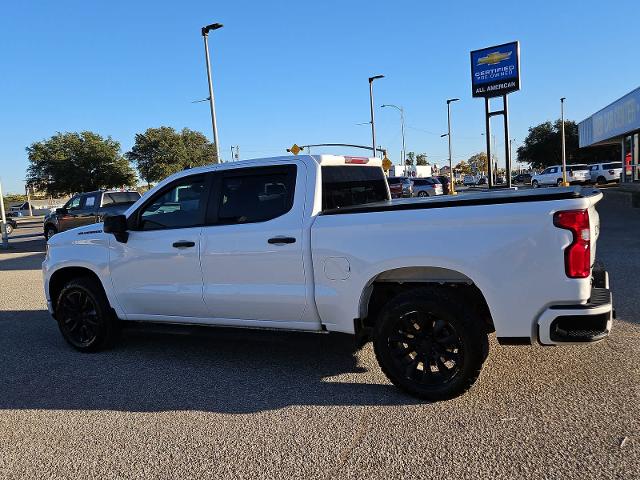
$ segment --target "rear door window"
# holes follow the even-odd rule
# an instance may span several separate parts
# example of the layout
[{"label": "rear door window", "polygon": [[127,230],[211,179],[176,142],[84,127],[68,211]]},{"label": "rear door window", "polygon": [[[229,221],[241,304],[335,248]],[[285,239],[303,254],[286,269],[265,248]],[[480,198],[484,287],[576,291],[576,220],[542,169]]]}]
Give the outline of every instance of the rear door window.
[{"label": "rear door window", "polygon": [[241,170],[236,170],[222,175],[218,199],[217,217],[207,223],[221,224],[226,225],[262,222],[274,219],[283,215],[290,211],[293,205],[294,198],[297,167],[293,164],[280,167],[270,167],[246,169],[246,173]]}]

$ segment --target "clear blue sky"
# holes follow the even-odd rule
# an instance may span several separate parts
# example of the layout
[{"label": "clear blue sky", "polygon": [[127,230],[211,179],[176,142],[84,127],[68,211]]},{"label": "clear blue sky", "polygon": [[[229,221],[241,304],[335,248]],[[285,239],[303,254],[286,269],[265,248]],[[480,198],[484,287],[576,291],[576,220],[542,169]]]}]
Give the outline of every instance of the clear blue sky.
[{"label": "clear blue sky", "polygon": [[[208,104],[190,102],[208,96],[200,26],[219,21],[226,26],[211,36],[221,153],[228,158],[230,145],[240,145],[241,158],[278,155],[292,144],[332,142],[370,144],[370,128],[357,123],[369,121],[367,76],[380,73],[387,77],[375,83],[376,106],[392,102],[406,108],[407,150],[427,153],[431,161],[442,165],[447,156],[446,141],[438,136],[446,130],[446,97],[461,97],[453,110],[454,161],[459,161],[483,149],[483,100],[470,98],[469,50],[515,40],[521,41],[522,90],[510,96],[511,136],[521,143],[531,125],[559,117],[559,97],[567,96],[566,117],[580,120],[640,85],[640,10],[636,1],[489,2],[373,1],[262,2],[167,1],[55,1],[7,2],[0,18],[0,49],[3,65],[0,80],[0,172],[6,192],[22,192],[27,162],[25,146],[61,131],[92,130],[120,141],[124,152],[131,147],[135,133],[162,125],[193,128],[211,136]],[[378,144],[389,148],[392,161],[397,162],[400,149],[400,124],[397,111],[376,108]],[[496,119],[497,144],[501,150],[501,121]]]}]

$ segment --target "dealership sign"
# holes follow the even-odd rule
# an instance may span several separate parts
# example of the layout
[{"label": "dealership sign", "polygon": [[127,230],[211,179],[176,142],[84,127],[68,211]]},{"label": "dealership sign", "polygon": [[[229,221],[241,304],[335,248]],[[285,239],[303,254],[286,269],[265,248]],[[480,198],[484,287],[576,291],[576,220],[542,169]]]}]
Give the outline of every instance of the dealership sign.
[{"label": "dealership sign", "polygon": [[505,95],[520,89],[519,41],[473,51],[469,54],[471,58],[472,97],[492,97]]}]

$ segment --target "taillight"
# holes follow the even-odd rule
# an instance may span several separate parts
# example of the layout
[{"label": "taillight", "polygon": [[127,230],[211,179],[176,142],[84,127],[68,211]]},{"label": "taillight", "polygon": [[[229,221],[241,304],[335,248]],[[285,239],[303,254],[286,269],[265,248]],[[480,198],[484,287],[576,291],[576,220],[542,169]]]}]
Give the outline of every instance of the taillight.
[{"label": "taillight", "polygon": [[553,220],[555,226],[572,231],[573,237],[573,241],[565,250],[565,271],[567,276],[571,278],[585,278],[590,276],[591,257],[590,252],[590,227],[588,210],[572,210],[555,212]]}]

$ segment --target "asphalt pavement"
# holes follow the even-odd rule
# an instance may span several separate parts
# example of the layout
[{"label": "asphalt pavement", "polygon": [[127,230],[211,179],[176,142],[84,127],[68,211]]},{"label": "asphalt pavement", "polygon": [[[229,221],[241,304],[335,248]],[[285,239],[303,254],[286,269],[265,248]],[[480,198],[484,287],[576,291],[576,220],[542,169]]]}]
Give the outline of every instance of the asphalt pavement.
[{"label": "asphalt pavement", "polygon": [[[640,211],[608,199],[600,204],[602,227],[597,256],[609,267],[618,317],[611,337],[596,345],[557,347],[502,347],[492,339],[490,354],[478,383],[468,394],[447,402],[423,403],[405,395],[390,385],[378,368],[370,345],[357,352],[349,336],[190,328],[170,333],[145,329],[126,331],[116,349],[96,354],[80,354],[67,347],[46,311],[39,270],[45,244],[41,236],[12,238],[10,251],[0,253],[0,478],[312,478],[456,478],[635,479],[640,475]],[[16,230],[16,235],[39,234],[38,226]]]}]

